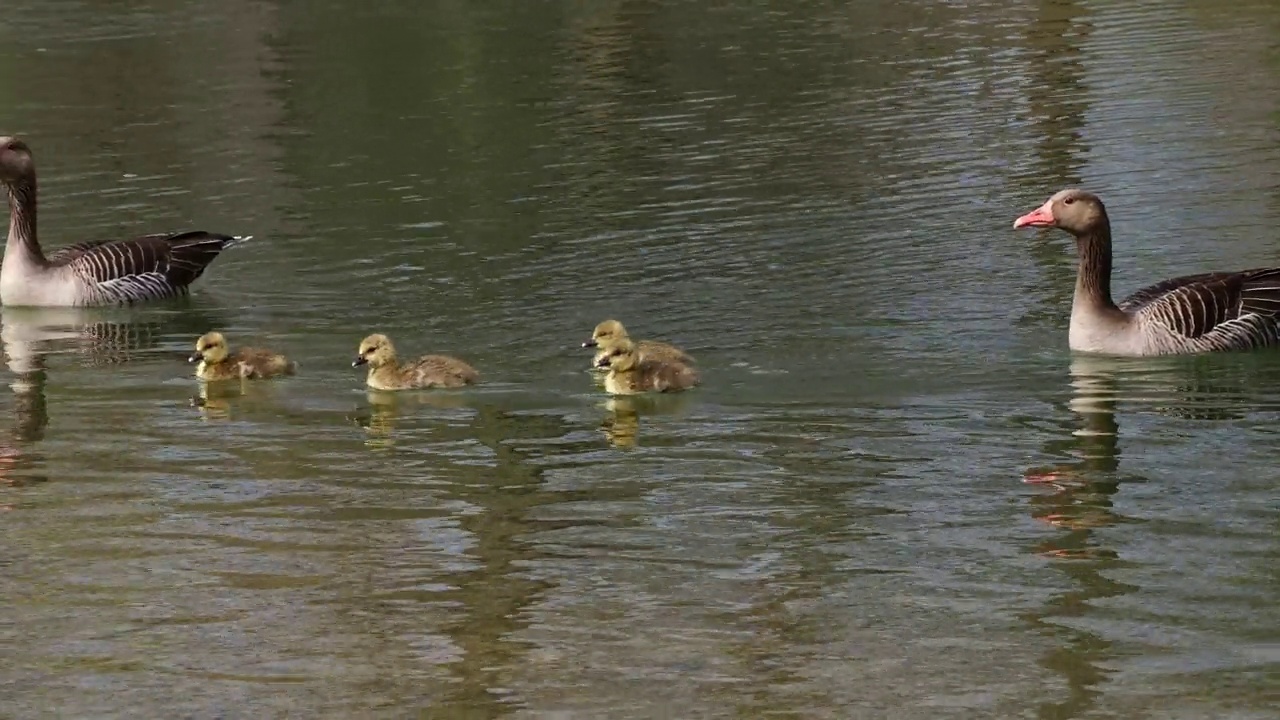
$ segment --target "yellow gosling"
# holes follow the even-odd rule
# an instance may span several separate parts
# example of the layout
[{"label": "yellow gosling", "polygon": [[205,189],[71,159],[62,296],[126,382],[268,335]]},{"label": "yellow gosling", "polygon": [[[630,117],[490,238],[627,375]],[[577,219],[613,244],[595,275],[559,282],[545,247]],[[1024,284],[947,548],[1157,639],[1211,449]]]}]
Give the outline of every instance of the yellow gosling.
[{"label": "yellow gosling", "polygon": [[261,379],[294,374],[298,363],[289,360],[284,356],[269,350],[254,348],[242,348],[231,354],[225,337],[219,332],[208,332],[196,341],[195,351],[189,358],[189,362],[199,362],[195,374],[200,379],[208,381],[235,379]]},{"label": "yellow gosling", "polygon": [[635,342],[625,339],[612,345],[607,355],[598,362],[598,366],[608,368],[609,372],[605,379],[606,392],[617,395],[629,395],[648,392],[677,392],[693,388],[700,383],[698,371],[684,363],[642,358]]},{"label": "yellow gosling", "polygon": [[388,337],[382,334],[372,334],[361,341],[353,367],[368,365],[367,386],[376,390],[392,391],[397,390],[439,388],[455,388],[473,384],[479,380],[479,373],[467,363],[454,357],[443,355],[426,355],[406,363],[399,364],[394,346]]},{"label": "yellow gosling", "polygon": [[[617,320],[609,319],[600,323],[595,327],[591,339],[583,344],[583,348],[598,347],[592,362],[593,368],[602,369],[601,361],[617,343],[630,339],[624,325]],[[692,356],[676,346],[661,341],[639,340],[634,342],[640,354],[641,362],[652,359],[664,362],[673,362],[692,365],[695,361]]]}]

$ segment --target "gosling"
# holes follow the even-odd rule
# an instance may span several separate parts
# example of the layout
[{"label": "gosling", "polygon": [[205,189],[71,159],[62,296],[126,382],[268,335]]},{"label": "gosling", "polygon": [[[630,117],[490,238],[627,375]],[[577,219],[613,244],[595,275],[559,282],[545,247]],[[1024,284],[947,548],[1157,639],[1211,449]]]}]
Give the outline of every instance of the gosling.
[{"label": "gosling", "polygon": [[639,349],[633,341],[626,339],[613,344],[605,356],[597,363],[598,367],[607,368],[609,372],[605,379],[605,391],[615,395],[629,395],[647,392],[677,392],[693,388],[699,384],[700,378],[697,370],[683,363],[642,358]]},{"label": "gosling", "polygon": [[297,363],[289,360],[284,356],[269,350],[254,348],[242,348],[233,353],[229,352],[227,341],[221,333],[216,331],[203,334],[196,342],[195,351],[189,358],[189,362],[199,362],[195,373],[197,378],[208,381],[236,379],[264,379],[284,375],[293,375],[297,369]]},{"label": "gosling", "polygon": [[[582,344],[583,348],[598,347],[591,366],[596,369],[609,367],[601,364],[601,360],[608,356],[611,349],[619,342],[630,339],[624,326],[619,321],[610,319],[600,323],[595,327],[591,339]],[[686,364],[694,364],[694,358],[681,349],[665,342],[647,340],[634,341],[640,354],[640,361],[653,360]]]},{"label": "gosling", "polygon": [[373,389],[385,391],[437,388],[455,388],[473,384],[479,380],[479,373],[467,363],[459,359],[444,355],[426,355],[404,364],[398,362],[395,348],[389,338],[382,334],[372,334],[361,341],[353,367],[368,365],[367,386]]}]

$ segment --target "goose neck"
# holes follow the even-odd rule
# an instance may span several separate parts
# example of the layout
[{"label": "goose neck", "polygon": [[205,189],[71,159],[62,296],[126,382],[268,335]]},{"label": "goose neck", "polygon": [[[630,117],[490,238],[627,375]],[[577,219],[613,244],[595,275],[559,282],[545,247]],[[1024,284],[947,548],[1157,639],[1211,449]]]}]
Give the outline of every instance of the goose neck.
[{"label": "goose neck", "polygon": [[1112,310],[1116,309],[1111,293],[1112,247],[1109,227],[1104,222],[1101,226],[1088,232],[1080,234],[1076,237],[1079,262],[1074,301],[1075,305],[1092,310]]},{"label": "goose neck", "polygon": [[35,180],[31,178],[18,181],[6,186],[9,201],[10,217],[6,255],[21,251],[39,264],[44,264],[45,258],[39,246],[37,236],[37,209]]}]

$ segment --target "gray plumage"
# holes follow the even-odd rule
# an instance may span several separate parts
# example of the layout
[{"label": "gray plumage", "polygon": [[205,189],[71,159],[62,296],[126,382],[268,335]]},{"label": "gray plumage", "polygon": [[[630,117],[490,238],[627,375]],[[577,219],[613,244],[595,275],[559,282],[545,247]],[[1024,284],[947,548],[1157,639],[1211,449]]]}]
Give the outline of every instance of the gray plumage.
[{"label": "gray plumage", "polygon": [[116,304],[170,298],[186,294],[191,284],[200,277],[208,266],[223,250],[249,240],[252,236],[233,236],[201,231],[190,231],[174,234],[153,234],[127,240],[85,242],[62,248],[49,255],[48,261],[50,269],[65,268],[73,274],[87,290],[92,300],[89,304]]},{"label": "gray plumage", "polygon": [[1110,223],[1103,202],[1095,195],[1075,188],[1057,192],[1039,208],[1016,219],[1014,227],[1058,227],[1076,237],[1079,262],[1068,343],[1073,350],[1135,356],[1144,356],[1255,349],[1280,344],[1280,268],[1261,268],[1232,272],[1214,272],[1172,278],[1139,290],[1117,304],[1112,301],[1110,287],[1112,256]]},{"label": "gray plumage", "polygon": [[1144,327],[1152,345],[1168,353],[1243,350],[1273,346],[1280,342],[1280,268],[1261,268],[1235,272],[1208,273],[1174,278],[1137,291],[1118,304],[1119,309],[1134,316]]},{"label": "gray plumage", "polygon": [[31,151],[23,141],[0,136],[0,179],[9,197],[10,223],[0,275],[0,302],[9,305],[66,306],[113,305],[168,298],[185,294],[190,286],[222,251],[250,238],[198,231],[147,235],[133,239],[80,242],[57,250],[46,256],[39,245],[37,233],[37,190],[36,173]]}]

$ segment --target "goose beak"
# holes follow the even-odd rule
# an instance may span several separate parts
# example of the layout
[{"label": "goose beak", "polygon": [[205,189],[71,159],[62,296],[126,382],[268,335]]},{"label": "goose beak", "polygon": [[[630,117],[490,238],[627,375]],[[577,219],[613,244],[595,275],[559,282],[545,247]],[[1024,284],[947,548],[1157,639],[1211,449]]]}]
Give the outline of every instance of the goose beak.
[{"label": "goose beak", "polygon": [[582,343],[581,347],[586,348],[592,348],[597,347],[598,343],[594,338]]},{"label": "goose beak", "polygon": [[191,354],[188,358],[188,362],[191,363],[197,362],[202,360],[203,356],[201,352],[198,351]]},{"label": "goose beak", "polygon": [[361,366],[367,364],[367,360],[364,356],[359,356],[353,360],[352,364],[351,364],[353,368]]},{"label": "goose beak", "polygon": [[1052,212],[1051,201],[1046,201],[1042,206],[1016,219],[1013,225],[1014,229],[1016,229],[1028,226],[1035,227],[1051,227],[1055,225],[1056,221]]}]

